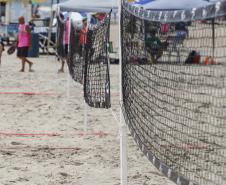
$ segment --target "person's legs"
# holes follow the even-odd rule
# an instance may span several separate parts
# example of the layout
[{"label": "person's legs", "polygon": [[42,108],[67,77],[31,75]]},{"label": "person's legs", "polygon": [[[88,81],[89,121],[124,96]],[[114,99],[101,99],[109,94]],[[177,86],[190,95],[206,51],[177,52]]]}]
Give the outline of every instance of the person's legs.
[{"label": "person's legs", "polygon": [[25,70],[25,58],[23,57],[18,57],[21,61],[22,66],[20,72],[24,72]]},{"label": "person's legs", "polygon": [[63,74],[64,70],[65,61],[67,61],[68,55],[68,44],[65,44],[64,46],[64,50],[61,57],[61,67],[58,71],[58,73],[62,72]]},{"label": "person's legs", "polygon": [[23,59],[25,59],[25,63],[26,61],[29,65],[29,71],[32,72],[33,72],[32,68],[33,62],[32,62],[26,58]]},{"label": "person's legs", "polygon": [[64,68],[65,62],[62,58],[61,67],[58,71],[58,72],[62,72],[63,74],[64,70]]},{"label": "person's legs", "polygon": [[33,72],[32,68],[33,62],[31,62],[31,61],[27,59],[28,55],[29,47],[24,47],[22,53],[22,54],[24,57],[24,61],[28,63],[29,65],[29,72]]},{"label": "person's legs", "polygon": [[29,65],[29,71],[32,72],[34,71],[31,69],[31,68],[33,64],[34,63],[30,61],[26,58],[28,55],[28,49],[30,48],[26,47],[21,47],[17,49],[17,55],[19,59],[20,59],[22,64],[22,68],[21,68],[20,72],[24,72],[25,70],[25,63],[28,63]]}]

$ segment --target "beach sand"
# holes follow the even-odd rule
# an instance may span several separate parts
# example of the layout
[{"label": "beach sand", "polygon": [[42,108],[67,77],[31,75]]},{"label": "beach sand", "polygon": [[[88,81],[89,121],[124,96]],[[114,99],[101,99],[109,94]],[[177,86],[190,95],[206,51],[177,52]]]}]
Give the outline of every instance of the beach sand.
[{"label": "beach sand", "polygon": [[[120,185],[120,162],[119,129],[118,125],[119,113],[119,65],[111,65],[111,76],[112,108],[107,110],[88,108],[88,119],[87,132],[84,131],[84,111],[85,107],[82,90],[82,86],[72,81],[66,72],[58,75],[57,71],[60,64],[54,56],[43,56],[31,60],[34,61],[34,73],[25,72],[25,73],[18,72],[20,68],[20,62],[14,55],[9,56],[4,52],[0,69],[0,160],[0,185],[59,185],[63,184],[68,185]],[[174,185],[169,180],[161,175],[143,155],[134,142],[131,136],[128,137],[128,165],[129,185]]]}]

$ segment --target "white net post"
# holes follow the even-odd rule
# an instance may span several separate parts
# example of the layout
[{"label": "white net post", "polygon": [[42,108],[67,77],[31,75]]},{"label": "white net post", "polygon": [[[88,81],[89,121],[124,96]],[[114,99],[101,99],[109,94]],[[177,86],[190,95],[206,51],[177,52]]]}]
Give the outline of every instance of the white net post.
[{"label": "white net post", "polygon": [[[70,93],[71,81],[71,77],[68,69],[67,78],[67,97],[68,101],[70,97]],[[71,26],[71,13],[69,13],[69,27],[68,40],[70,40],[70,36],[71,32],[70,34]],[[68,44],[68,50],[67,48],[68,52],[68,55],[66,57],[66,62],[68,62],[67,59],[68,61],[68,57],[70,50],[70,41]]]},{"label": "white net post", "polygon": [[86,102],[84,100],[84,132],[86,133],[88,130],[88,106]]},{"label": "white net post", "polygon": [[120,165],[121,173],[120,171],[121,175],[121,185],[125,185],[129,184],[127,182],[128,171],[127,156],[127,128],[123,120],[123,117],[121,109],[120,111],[120,123],[121,121],[120,130]]},{"label": "white net post", "polygon": [[[120,131],[120,171],[121,181],[121,185],[127,185],[128,174],[127,149],[127,129],[123,116],[122,110],[122,106],[121,106],[120,111],[120,123],[119,127]],[[120,88],[119,86],[120,92],[120,104],[122,105],[122,69],[121,71],[122,65],[122,60],[121,41],[121,0],[118,0],[118,4],[119,20],[119,59],[119,72],[120,84],[119,82]]]}]

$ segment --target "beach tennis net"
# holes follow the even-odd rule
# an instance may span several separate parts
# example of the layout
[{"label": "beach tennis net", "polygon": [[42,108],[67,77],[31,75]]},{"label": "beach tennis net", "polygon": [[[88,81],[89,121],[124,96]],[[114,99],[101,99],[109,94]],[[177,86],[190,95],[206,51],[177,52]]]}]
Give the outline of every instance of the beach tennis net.
[{"label": "beach tennis net", "polygon": [[68,59],[68,66],[70,74],[74,81],[75,81],[83,85],[84,72],[85,60],[85,48],[81,46],[80,47],[79,40],[80,30],[76,30],[75,26],[71,21],[70,32],[70,39]]},{"label": "beach tennis net", "polygon": [[122,4],[121,19],[122,37],[121,41],[122,45],[122,79],[123,109],[125,120],[133,136],[139,147],[151,162],[164,174],[170,179],[179,185],[226,185],[226,71],[226,2],[219,2],[213,5],[203,8],[199,8],[191,10],[162,12],[160,11],[148,11],[135,7],[125,1]]},{"label": "beach tennis net", "polygon": [[90,107],[103,108],[111,108],[110,95],[110,87],[109,64],[108,48],[109,40],[110,24],[111,16],[111,12],[106,15],[105,19],[100,22],[96,25],[90,28],[87,35],[86,56],[85,64],[84,79],[84,94],[85,100]]},{"label": "beach tennis net", "polygon": [[81,83],[84,87],[84,95],[85,101],[89,106],[97,108],[108,108],[111,106],[110,97],[110,87],[109,64],[108,49],[110,26],[111,12],[106,15],[104,19],[95,25],[89,25],[87,33],[84,34],[86,42],[85,46],[80,44],[81,37],[81,30],[76,30],[76,26],[71,23],[70,30],[70,39],[69,50],[68,65],[70,74],[75,81]]}]

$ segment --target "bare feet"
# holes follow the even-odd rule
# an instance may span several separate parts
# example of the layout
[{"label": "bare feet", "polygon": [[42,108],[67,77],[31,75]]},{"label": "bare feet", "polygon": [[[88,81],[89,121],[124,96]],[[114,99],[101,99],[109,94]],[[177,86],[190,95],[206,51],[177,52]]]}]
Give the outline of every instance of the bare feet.
[{"label": "bare feet", "polygon": [[59,69],[58,72],[59,73],[64,73],[64,70],[63,69]]},{"label": "bare feet", "polygon": [[29,69],[29,72],[34,72],[34,70],[33,69]]},{"label": "bare feet", "polygon": [[32,70],[32,67],[33,63],[29,63],[29,72],[34,72],[34,70]]}]

